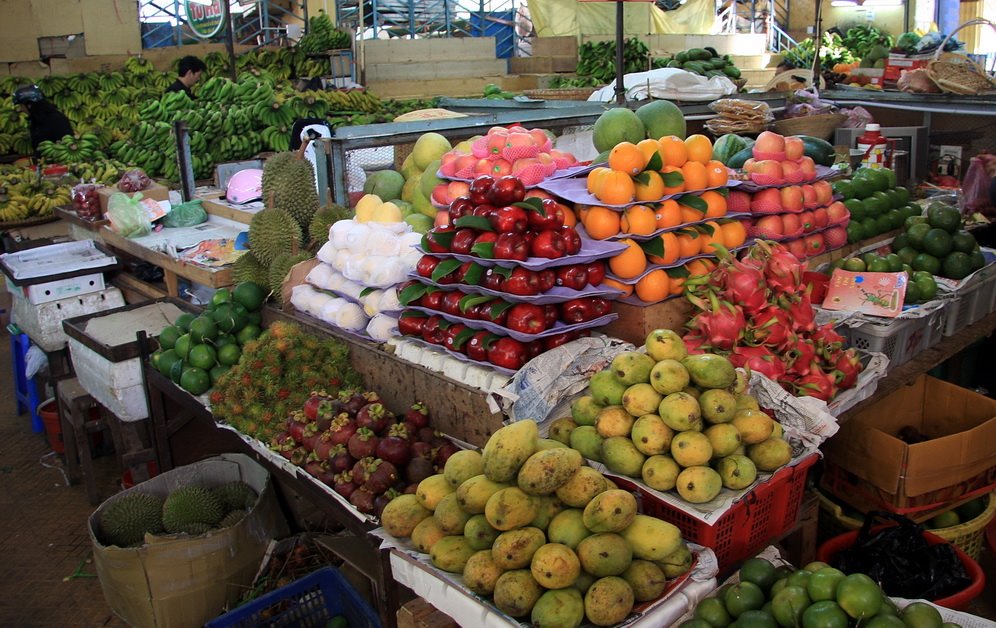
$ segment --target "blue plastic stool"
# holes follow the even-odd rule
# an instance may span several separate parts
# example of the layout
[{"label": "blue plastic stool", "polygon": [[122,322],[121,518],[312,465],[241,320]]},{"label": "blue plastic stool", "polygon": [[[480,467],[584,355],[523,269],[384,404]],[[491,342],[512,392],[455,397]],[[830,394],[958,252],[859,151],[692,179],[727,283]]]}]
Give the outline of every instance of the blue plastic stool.
[{"label": "blue plastic stool", "polygon": [[38,433],[43,431],[44,427],[41,419],[37,412],[40,402],[36,383],[34,378],[26,378],[26,354],[31,345],[30,338],[15,326],[11,325],[7,328],[11,335],[11,349],[15,387],[16,408],[18,417],[26,410],[30,411],[32,431]]}]

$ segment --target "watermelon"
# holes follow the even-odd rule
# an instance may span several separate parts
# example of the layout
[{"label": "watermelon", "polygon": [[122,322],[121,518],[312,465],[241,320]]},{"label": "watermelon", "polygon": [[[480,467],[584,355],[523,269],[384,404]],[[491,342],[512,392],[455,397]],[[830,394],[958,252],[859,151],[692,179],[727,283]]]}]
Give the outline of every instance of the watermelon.
[{"label": "watermelon", "polygon": [[811,157],[816,164],[826,166],[832,166],[835,160],[835,152],[832,144],[823,139],[802,135],[798,136],[803,142],[805,155]]},{"label": "watermelon", "polygon": [[747,139],[735,134],[725,134],[718,138],[713,146],[713,159],[718,160],[729,167],[729,160],[737,153],[743,150],[749,146]]}]

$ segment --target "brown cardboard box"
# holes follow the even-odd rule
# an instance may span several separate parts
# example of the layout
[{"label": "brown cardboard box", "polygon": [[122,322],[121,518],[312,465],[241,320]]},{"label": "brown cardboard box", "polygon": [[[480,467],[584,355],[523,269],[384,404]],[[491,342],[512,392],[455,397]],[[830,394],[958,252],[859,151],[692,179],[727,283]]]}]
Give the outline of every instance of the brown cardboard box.
[{"label": "brown cardboard box", "polygon": [[[152,199],[158,201],[164,201],[169,199],[169,188],[158,183],[153,182],[149,187],[140,192],[143,198]],[[108,203],[111,195],[119,191],[115,185],[98,188],[98,196],[102,213],[106,213],[108,208]]]},{"label": "brown cardboard box", "polygon": [[[943,500],[951,501],[959,495],[993,482],[996,469],[996,401],[955,385],[924,375],[912,384],[889,395],[841,425],[841,430],[823,445],[827,461],[867,483],[868,491],[850,491],[838,496],[859,507],[873,504],[855,502],[862,499],[859,493],[873,493],[885,505],[901,510],[925,507]],[[896,436],[906,426],[911,426],[930,440],[908,444]]]},{"label": "brown cardboard box", "polygon": [[[178,628],[200,626],[234,605],[252,581],[271,539],[288,535],[288,526],[278,504],[268,472],[249,457],[241,454],[223,454],[160,475],[114,496],[102,504],[89,518],[88,527],[93,547],[94,564],[108,605],[121,619],[134,626]],[[147,537],[148,542],[140,547],[121,548],[103,545],[98,539],[100,513],[123,495],[133,492],[150,493],[164,498],[174,489],[191,483],[211,487],[237,480],[245,481],[260,494],[257,502],[244,519],[235,525],[200,536],[170,535]]]},{"label": "brown cardboard box", "polygon": [[416,598],[405,604],[397,611],[397,628],[454,628],[459,625],[445,614],[421,598]]},{"label": "brown cardboard box", "polygon": [[603,333],[626,341],[638,346],[642,346],[650,332],[656,329],[671,329],[681,334],[685,323],[691,318],[692,308],[687,299],[678,297],[648,306],[639,306],[622,303],[613,303],[613,309],[619,316],[616,320],[598,330]]}]

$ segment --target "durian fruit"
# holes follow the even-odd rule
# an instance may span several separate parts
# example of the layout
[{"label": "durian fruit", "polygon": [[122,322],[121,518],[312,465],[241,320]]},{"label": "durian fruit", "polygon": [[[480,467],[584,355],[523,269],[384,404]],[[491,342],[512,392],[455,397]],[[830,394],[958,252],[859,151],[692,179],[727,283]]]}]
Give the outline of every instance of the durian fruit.
[{"label": "durian fruit", "polygon": [[269,280],[268,285],[276,302],[280,304],[283,281],[287,274],[293,266],[303,261],[313,258],[315,256],[308,252],[301,252],[299,253],[285,253],[275,258],[269,268]]},{"label": "durian fruit", "polygon": [[208,524],[199,522],[191,522],[181,526],[173,533],[184,533],[193,536],[204,534],[210,531],[214,527]]},{"label": "durian fruit", "polygon": [[254,489],[244,482],[239,481],[235,481],[218,486],[212,489],[213,493],[221,502],[226,512],[249,509],[255,502],[257,498],[257,494]]},{"label": "durian fruit", "polygon": [[135,492],[124,495],[110,504],[100,513],[99,522],[101,535],[106,544],[125,547],[142,544],[146,532],[156,534],[163,531],[162,511],[163,500],[151,494]]},{"label": "durian fruit", "polygon": [[170,533],[189,532],[190,524],[198,523],[205,524],[209,527],[213,526],[221,520],[224,514],[224,509],[219,499],[208,489],[198,486],[187,486],[175,490],[166,498],[162,508],[162,519],[165,530]]},{"label": "durian fruit", "polygon": [[331,225],[338,221],[352,218],[353,212],[348,208],[335,204],[321,208],[317,211],[309,226],[309,234],[312,248],[317,250],[329,240],[329,232]]},{"label": "durian fruit", "polygon": [[286,152],[275,155],[266,161],[263,168],[262,189],[263,201],[267,208],[281,209],[289,213],[299,225],[302,231],[306,230],[319,207],[319,199],[316,187],[313,167],[308,160],[301,158],[294,152]]},{"label": "durian fruit", "polygon": [[248,513],[244,510],[233,510],[226,515],[218,524],[218,528],[225,528],[233,526],[243,519]]},{"label": "durian fruit", "polygon": [[297,250],[301,241],[301,229],[297,222],[286,212],[278,209],[268,208],[257,213],[253,218],[249,227],[249,241],[251,253],[265,266],[269,266],[278,255]]},{"label": "durian fruit", "polygon": [[266,286],[268,283],[268,270],[251,251],[249,251],[240,256],[233,265],[233,276],[236,284],[247,282],[253,282],[260,286]]}]

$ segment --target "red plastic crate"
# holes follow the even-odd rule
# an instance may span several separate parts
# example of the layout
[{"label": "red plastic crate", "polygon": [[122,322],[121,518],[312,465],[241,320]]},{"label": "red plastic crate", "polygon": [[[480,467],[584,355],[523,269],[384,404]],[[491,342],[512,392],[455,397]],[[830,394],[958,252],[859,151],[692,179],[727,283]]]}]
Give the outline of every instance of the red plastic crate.
[{"label": "red plastic crate", "polygon": [[633,480],[618,476],[610,476],[614,483],[627,490],[640,490],[643,500],[643,512],[674,524],[680,529],[684,540],[714,549],[721,573],[756,553],[779,536],[791,530],[798,518],[809,468],[817,461],[818,455],[814,453],[802,459],[798,464],[780,469],[766,482],[759,484],[737,503],[714,524],[710,525],[670,504],[655,498]]}]

